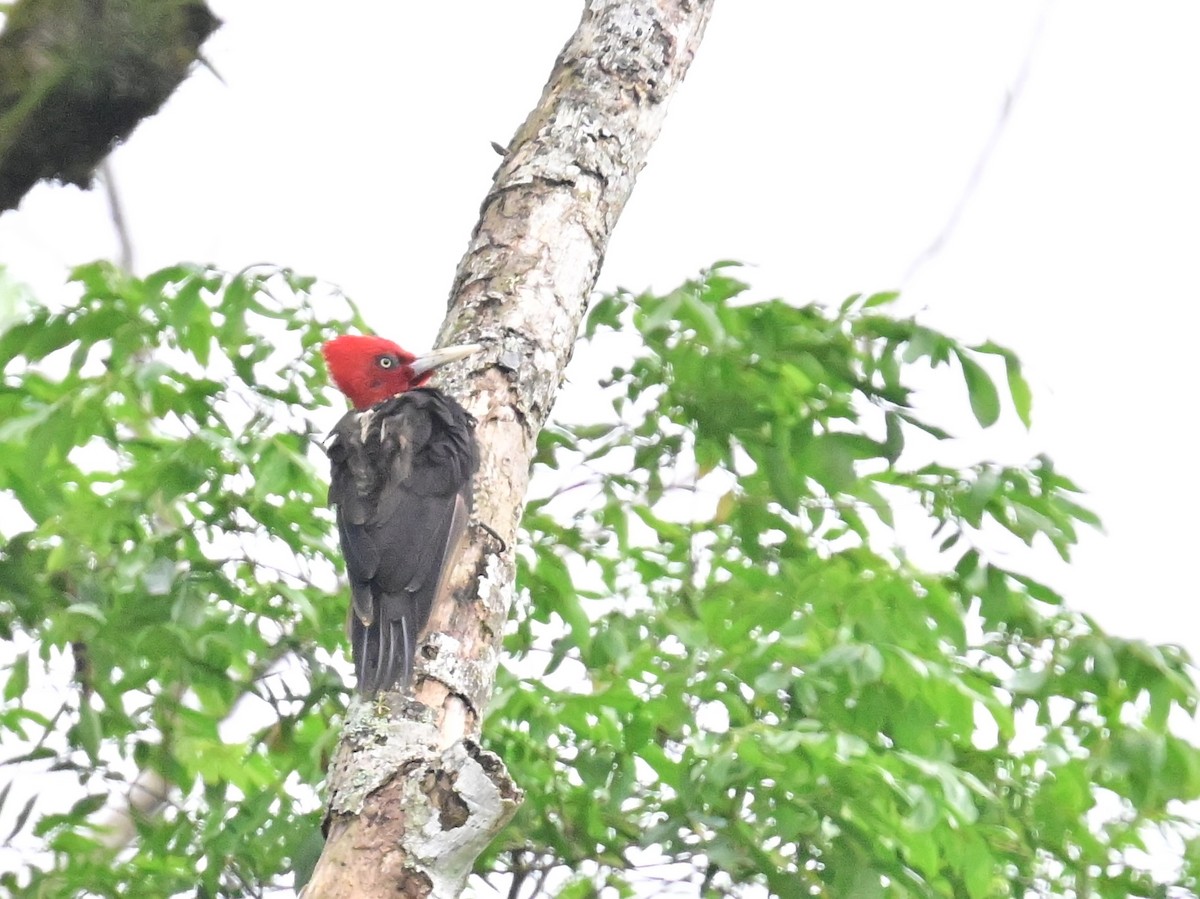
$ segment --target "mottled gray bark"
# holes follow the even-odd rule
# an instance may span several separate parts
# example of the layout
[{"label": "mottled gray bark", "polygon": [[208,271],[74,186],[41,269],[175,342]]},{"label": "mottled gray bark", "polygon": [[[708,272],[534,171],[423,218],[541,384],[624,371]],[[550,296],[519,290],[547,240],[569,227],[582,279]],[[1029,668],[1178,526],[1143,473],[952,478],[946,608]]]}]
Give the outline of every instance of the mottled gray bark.
[{"label": "mottled gray bark", "polygon": [[117,142],[127,137],[142,119],[155,113],[181,82],[199,56],[199,47],[219,23],[201,0],[19,0],[8,13],[0,40],[0,212],[17,206],[27,191],[42,178],[88,186],[94,171]]},{"label": "mottled gray bark", "polygon": [[387,716],[360,704],[353,707],[329,776],[330,800],[326,849],[305,892],[305,897],[458,896],[473,861],[510,818],[521,798],[498,757],[480,750],[476,742],[492,686],[515,577],[514,543],[538,434],[554,402],[610,236],[663,122],[667,101],[689,68],[711,13],[712,0],[588,0],[580,26],[559,57],[540,101],[509,145],[456,278],[440,343],[480,342],[488,351],[454,367],[439,379],[477,419],[482,461],[476,484],[476,513],[509,543],[503,554],[493,538],[476,528],[455,573],[455,601],[434,610],[418,671],[415,700],[392,695]]}]

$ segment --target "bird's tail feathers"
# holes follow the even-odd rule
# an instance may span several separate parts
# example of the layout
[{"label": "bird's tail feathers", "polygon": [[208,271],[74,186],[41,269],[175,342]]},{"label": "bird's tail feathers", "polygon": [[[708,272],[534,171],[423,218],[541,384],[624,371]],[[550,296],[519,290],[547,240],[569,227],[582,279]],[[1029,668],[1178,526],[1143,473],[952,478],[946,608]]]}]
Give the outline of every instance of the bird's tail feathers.
[{"label": "bird's tail feathers", "polygon": [[406,689],[412,681],[419,636],[429,612],[427,608],[422,611],[421,605],[408,595],[383,595],[378,605],[379,613],[373,621],[364,621],[357,613],[350,616],[351,645],[359,691],[364,697],[396,688]]}]

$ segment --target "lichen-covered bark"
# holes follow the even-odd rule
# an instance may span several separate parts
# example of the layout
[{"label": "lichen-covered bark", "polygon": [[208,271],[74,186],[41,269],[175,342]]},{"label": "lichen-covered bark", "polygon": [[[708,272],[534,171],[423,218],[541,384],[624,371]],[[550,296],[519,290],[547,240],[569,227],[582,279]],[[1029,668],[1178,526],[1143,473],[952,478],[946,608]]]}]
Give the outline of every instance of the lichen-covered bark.
[{"label": "lichen-covered bark", "polygon": [[476,483],[475,514],[508,541],[507,553],[482,529],[475,530],[455,574],[456,600],[434,610],[417,670],[418,686],[413,701],[392,695],[389,715],[355,705],[329,775],[330,807],[327,847],[304,894],[309,899],[384,896],[458,896],[474,859],[514,813],[521,796],[498,758],[477,748],[481,719],[492,688],[503,629],[512,600],[515,560],[511,551],[523,505],[536,438],[554,402],[610,236],[666,115],[666,102],[687,71],[711,13],[712,0],[589,0],[579,27],[558,58],[540,102],[511,141],[457,274],[440,343],[480,342],[489,349],[439,376],[439,385],[453,393],[476,418],[482,460]]},{"label": "lichen-covered bark", "polygon": [[219,23],[202,0],[19,0],[9,12],[0,39],[0,212],[17,206],[26,192],[39,180],[50,178],[86,187],[100,161],[144,118],[155,113],[186,76],[199,54],[199,47]]}]

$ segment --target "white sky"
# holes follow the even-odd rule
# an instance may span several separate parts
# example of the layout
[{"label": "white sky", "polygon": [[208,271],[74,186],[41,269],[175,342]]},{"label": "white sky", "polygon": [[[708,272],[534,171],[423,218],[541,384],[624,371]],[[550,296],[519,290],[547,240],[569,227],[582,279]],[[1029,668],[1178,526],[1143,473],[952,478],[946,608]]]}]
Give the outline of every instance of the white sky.
[{"label": "white sky", "polygon": [[[1194,560],[1199,502],[1192,389],[1200,287],[1199,5],[1192,0],[1060,0],[1051,4],[1024,89],[981,182],[944,249],[909,281],[903,308],[965,340],[994,339],[1019,351],[1035,389],[1034,430],[1027,436],[1011,419],[964,447],[962,460],[984,455],[1016,462],[1044,449],[1088,490],[1108,534],[1087,536],[1070,570],[1043,553],[1030,565],[1116,633],[1200,646]],[[378,330],[417,350],[433,341],[453,274],[497,163],[488,141],[507,142],[536,99],[558,51],[576,24],[580,3],[561,0],[403,4],[212,0],[226,24],[206,47],[225,84],[201,70],[112,157],[142,272],[188,258],[234,269],[259,261],[283,264],[343,285]],[[894,288],[954,208],[1029,47],[1044,2],[719,0],[706,39],[611,244],[599,287],[669,288],[718,257],[746,260],[758,294],[835,302],[852,292]],[[49,298],[72,264],[115,253],[103,192],[40,186],[0,222],[0,262]],[[966,431],[965,403],[957,384],[931,397]]]}]

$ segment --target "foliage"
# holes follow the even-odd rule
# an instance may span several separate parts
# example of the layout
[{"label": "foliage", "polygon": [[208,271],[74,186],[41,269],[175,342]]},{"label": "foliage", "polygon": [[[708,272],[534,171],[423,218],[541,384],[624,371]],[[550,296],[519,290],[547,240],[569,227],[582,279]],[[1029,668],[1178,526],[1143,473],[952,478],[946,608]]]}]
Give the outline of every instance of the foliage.
[{"label": "foliage", "polygon": [[[1195,713],[1196,687],[1181,651],[1111,637],[996,553],[1005,534],[1068,554],[1079,523],[1094,523],[1071,483],[1044,457],[1018,468],[985,463],[961,469],[931,461],[947,434],[913,407],[910,384],[928,366],[962,373],[972,411],[985,427],[1002,415],[1000,369],[1017,415],[1028,421],[1031,400],[1015,355],[992,344],[971,348],[885,311],[891,296],[854,297],[837,310],[743,301],[741,285],[721,266],[664,297],[619,293],[596,304],[587,333],[620,328],[645,342],[608,386],[616,415],[543,432],[538,464],[550,492],[529,505],[521,554],[522,598],[509,644],[521,679],[505,672],[485,731],[530,797],[480,868],[574,896],[655,892],[653,878],[691,881],[690,893],[859,896],[1164,895],[1133,854],[1152,829],[1183,831],[1179,803],[1200,793],[1200,754],[1167,726],[1173,712]],[[341,649],[343,614],[312,416],[326,403],[313,346],[357,319],[341,299],[333,321],[312,282],[285,271],[226,274],[180,266],[137,280],[99,263],[74,273],[81,298],[62,311],[35,310],[0,336],[0,661],[5,665],[0,802],[4,859],[21,853],[23,868],[0,876],[0,888],[29,895],[260,895],[319,849],[317,785],[334,739],[345,688],[329,657]],[[140,821],[133,847],[115,856],[101,846],[100,806],[140,768],[158,772],[173,789],[164,811]],[[906,559],[919,513],[947,560],[942,570],[921,570]],[[1189,843],[1178,889],[1195,888],[1200,846]]]},{"label": "foliage", "polygon": [[[335,582],[323,483],[308,451],[317,435],[306,411],[326,404],[311,358],[316,344],[347,322],[323,322],[311,293],[313,282],[286,272],[247,272],[234,276],[182,265],[138,280],[100,262],[74,271],[81,299],[59,312],[39,308],[0,337],[0,471],[6,542],[0,550],[0,630],[7,673],[0,726],[11,780],[1,786],[8,846],[21,848],[30,867],[0,877],[5,892],[51,896],[98,895],[252,895],[302,854],[321,818],[314,791],[337,734],[329,721],[341,706],[342,680],[324,661],[339,644],[345,607],[329,594]],[[101,849],[100,808],[139,768],[157,772],[174,791],[163,815],[138,823],[137,852],[117,864]]]},{"label": "foliage", "polygon": [[[554,868],[575,872],[558,895],[646,895],[682,880],[704,895],[742,894],[754,883],[779,896],[1162,896],[1165,890],[1137,860],[1154,831],[1190,836],[1179,802],[1200,797],[1200,752],[1167,726],[1174,710],[1195,714],[1197,686],[1182,650],[1113,637],[996,554],[1006,532],[1067,557],[1079,524],[1096,524],[1074,485],[1043,456],[1025,466],[906,464],[910,456],[932,455],[949,435],[912,406],[912,378],[923,366],[962,372],[971,409],[982,427],[996,422],[1002,407],[987,357],[1000,357],[1016,413],[1028,423],[1031,397],[1014,354],[991,343],[971,348],[885,310],[893,295],[852,296],[837,311],[739,299],[744,288],[723,265],[665,296],[619,294],[604,298],[592,312],[587,333],[635,326],[646,343],[631,364],[614,369],[610,389],[616,424],[551,428],[541,437],[541,466],[570,474],[542,481],[564,486],[529,504],[524,521],[523,609],[509,648],[530,667],[544,659],[545,676],[505,677],[484,734],[533,794],[494,849],[503,867],[534,883]],[[946,570],[925,572],[907,561],[896,515],[916,503],[943,555]],[[1200,845],[1193,839],[1177,887],[1196,888]],[[572,509],[584,485],[596,498]]]}]

